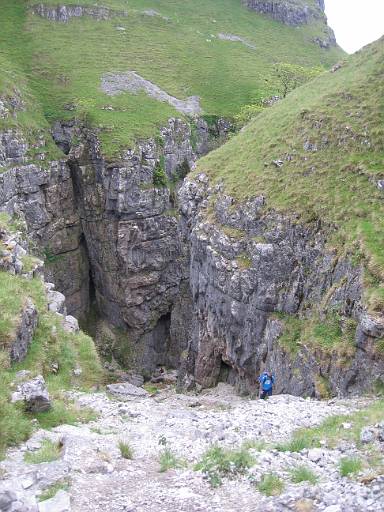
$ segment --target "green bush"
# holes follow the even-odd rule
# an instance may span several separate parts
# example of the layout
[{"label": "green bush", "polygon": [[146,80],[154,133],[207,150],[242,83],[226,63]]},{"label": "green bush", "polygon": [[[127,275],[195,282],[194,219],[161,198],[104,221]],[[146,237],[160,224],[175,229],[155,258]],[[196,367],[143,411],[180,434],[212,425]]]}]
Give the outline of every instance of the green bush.
[{"label": "green bush", "polygon": [[118,447],[119,445],[120,452],[122,457],[129,460],[133,459],[133,457],[134,453],[132,448],[129,443],[124,441],[120,441]]},{"label": "green bush", "polygon": [[299,452],[307,448],[313,447],[314,445],[318,446],[318,444],[312,437],[310,431],[303,430],[298,432],[294,434],[291,440],[287,442],[278,444],[274,447],[279,451],[284,452]]},{"label": "green bush", "polygon": [[353,474],[359,472],[362,468],[362,461],[359,459],[354,457],[350,458],[346,457],[340,460],[339,466],[340,474],[345,477]]},{"label": "green bush", "polygon": [[171,449],[166,447],[161,452],[159,458],[160,467],[159,472],[165,472],[169,470],[170,469],[175,469],[183,467],[184,463],[181,459],[180,459],[173,453]]},{"label": "green bush", "polygon": [[277,475],[272,473],[268,473],[263,476],[260,482],[256,486],[259,491],[267,496],[275,496],[281,494],[284,489],[284,483]]},{"label": "green bush", "polygon": [[254,464],[254,459],[244,447],[237,450],[228,450],[216,445],[206,451],[203,456],[201,461],[195,466],[195,470],[200,470],[207,476],[212,487],[216,487],[222,484],[222,477],[233,477],[240,474],[244,474],[248,468]]},{"label": "green bush", "polygon": [[158,163],[156,165],[153,174],[153,183],[154,187],[158,188],[162,188],[167,187],[167,177],[165,172],[163,159]]},{"label": "green bush", "polygon": [[296,468],[292,469],[291,474],[291,479],[293,483],[308,482],[312,484],[315,484],[318,480],[318,479],[315,473],[309,468],[305,466],[297,466]]}]

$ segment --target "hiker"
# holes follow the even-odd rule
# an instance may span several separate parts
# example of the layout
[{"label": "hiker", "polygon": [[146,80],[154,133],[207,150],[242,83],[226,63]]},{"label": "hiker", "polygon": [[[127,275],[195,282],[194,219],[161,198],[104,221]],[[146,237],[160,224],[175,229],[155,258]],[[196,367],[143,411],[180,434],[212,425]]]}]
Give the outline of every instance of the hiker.
[{"label": "hiker", "polygon": [[272,373],[268,371],[264,371],[260,376],[259,378],[260,386],[260,397],[261,399],[265,399],[270,396],[272,396],[273,386],[275,379]]}]

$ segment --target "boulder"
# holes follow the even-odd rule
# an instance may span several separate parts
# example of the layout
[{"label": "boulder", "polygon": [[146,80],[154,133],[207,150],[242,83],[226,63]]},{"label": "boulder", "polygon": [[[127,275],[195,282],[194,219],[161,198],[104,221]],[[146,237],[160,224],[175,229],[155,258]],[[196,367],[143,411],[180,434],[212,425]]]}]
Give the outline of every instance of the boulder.
[{"label": "boulder", "polygon": [[324,454],[323,450],[319,448],[313,448],[308,451],[308,459],[313,462],[316,463],[320,461],[323,458]]},{"label": "boulder", "polygon": [[76,318],[70,315],[67,315],[64,320],[63,323],[63,327],[66,332],[78,332],[79,330],[79,326],[78,322]]},{"label": "boulder", "polygon": [[65,300],[65,296],[61,293],[57,291],[51,290],[50,290],[47,295],[48,303],[48,310],[54,312],[64,315],[66,315]]},{"label": "boulder", "polygon": [[15,493],[9,490],[5,490],[5,491],[0,492],[0,510],[3,512],[7,512],[11,510],[12,504],[13,502],[17,501],[17,497]]},{"label": "boulder", "polygon": [[43,412],[49,410],[51,407],[51,403],[44,379],[42,376],[38,376],[33,379],[19,385],[16,392],[12,396],[12,402],[24,401],[26,410],[32,412]]},{"label": "boulder", "polygon": [[370,427],[364,427],[361,432],[360,437],[360,441],[365,444],[372,443],[375,439],[375,432],[374,428]]},{"label": "boulder", "polygon": [[111,384],[106,387],[107,391],[113,396],[121,400],[126,401],[133,400],[137,398],[141,398],[150,396],[148,392],[142,388],[133,385],[128,382],[121,383]]}]

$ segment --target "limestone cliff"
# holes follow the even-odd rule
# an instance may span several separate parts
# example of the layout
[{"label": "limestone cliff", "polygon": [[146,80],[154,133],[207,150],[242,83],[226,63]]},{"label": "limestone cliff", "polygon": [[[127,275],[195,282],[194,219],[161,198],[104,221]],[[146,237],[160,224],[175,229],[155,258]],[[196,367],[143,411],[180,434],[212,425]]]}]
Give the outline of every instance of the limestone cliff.
[{"label": "limestone cliff", "polygon": [[[362,268],[326,249],[324,227],[318,222],[305,226],[290,218],[267,210],[265,198],[260,196],[241,204],[224,193],[221,186],[210,186],[208,177],[203,174],[186,181],[180,191],[181,226],[190,255],[190,283],[193,300],[193,320],[181,384],[189,386],[194,380],[203,387],[215,385],[221,379],[237,385],[240,390],[249,392],[256,389],[258,373],[265,367],[273,368],[278,376],[277,391],[301,395],[321,397],[324,392],[344,394],[368,390],[384,373],[384,362],[378,349],[378,340],[384,335],[384,323],[380,317],[368,316],[362,302]],[[286,320],[296,313],[308,323],[317,306],[321,322],[327,324],[327,317],[337,309],[345,327],[353,330],[351,341],[330,351],[314,344],[311,338],[295,352],[280,342]]]}]

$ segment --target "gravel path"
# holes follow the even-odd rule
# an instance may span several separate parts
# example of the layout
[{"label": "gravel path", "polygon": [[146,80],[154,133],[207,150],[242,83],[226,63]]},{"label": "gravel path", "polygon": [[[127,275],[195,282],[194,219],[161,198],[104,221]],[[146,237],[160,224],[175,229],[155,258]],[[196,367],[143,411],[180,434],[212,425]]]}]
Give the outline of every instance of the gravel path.
[{"label": "gravel path", "polygon": [[[341,447],[336,450],[316,449],[293,453],[264,450],[259,453],[254,452],[256,463],[246,474],[233,480],[225,479],[220,487],[213,488],[201,472],[192,470],[195,462],[199,461],[204,451],[215,443],[231,448],[238,448],[246,440],[264,440],[269,443],[288,439],[295,429],[315,425],[331,415],[348,413],[367,404],[367,400],[336,400],[326,403],[284,395],[272,397],[269,401],[252,400],[237,397],[229,386],[221,386],[198,396],[175,394],[173,390],[166,390],[153,397],[138,398],[125,402],[110,399],[103,393],[73,395],[81,406],[91,407],[101,414],[97,420],[86,425],[57,427],[50,432],[40,430],[24,445],[9,452],[7,459],[0,466],[0,471],[6,472],[0,485],[0,504],[1,500],[1,487],[16,490],[25,503],[29,501],[32,507],[19,510],[34,510],[32,503],[41,490],[66,477],[71,482],[68,491],[60,494],[62,498],[70,498],[71,508],[51,508],[49,512],[71,511],[76,512],[168,512],[269,511],[316,511],[339,512],[382,511],[384,500],[384,480],[378,479],[368,485],[363,485],[356,480],[340,477],[338,466],[340,457],[354,453],[354,447]],[[63,442],[62,457],[57,461],[37,465],[27,464],[23,461],[24,452],[37,450],[44,438]],[[281,496],[266,497],[257,490],[255,483],[267,472],[274,472],[287,483]],[[315,485],[289,483],[289,469],[303,463],[318,475],[320,481]],[[158,456],[164,445],[185,461],[185,467],[160,474]],[[122,459],[118,445],[119,441],[128,442],[133,449],[134,459]]]}]

